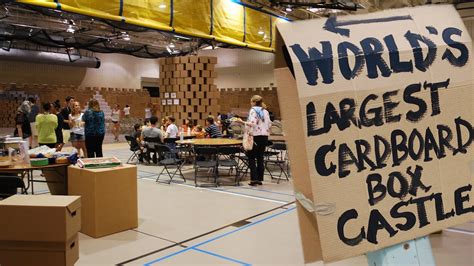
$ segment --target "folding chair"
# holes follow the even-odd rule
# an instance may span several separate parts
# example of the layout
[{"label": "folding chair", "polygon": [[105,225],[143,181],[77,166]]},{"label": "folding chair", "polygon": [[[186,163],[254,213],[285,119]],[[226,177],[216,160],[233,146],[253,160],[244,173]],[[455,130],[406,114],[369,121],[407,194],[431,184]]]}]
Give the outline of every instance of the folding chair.
[{"label": "folding chair", "polygon": [[[149,137],[145,137],[144,140],[146,149],[145,153],[146,157],[146,159],[148,162],[151,158],[154,164],[158,162],[157,154],[157,151],[155,150],[154,145],[158,144],[162,144],[161,138],[159,137],[155,137],[151,138]],[[151,153],[154,153],[153,158],[150,157]],[[156,143],[153,145],[148,145],[151,143]]]},{"label": "folding chair", "polygon": [[22,179],[20,177],[11,175],[0,175],[0,199],[4,199],[14,195],[18,193],[18,189],[20,189],[22,195],[23,194],[27,194],[26,188],[24,183]]},{"label": "folding chair", "polygon": [[197,186],[197,181],[199,169],[204,168],[212,171],[213,175],[212,176],[214,179],[216,188],[218,185],[217,181],[218,175],[218,163],[217,159],[218,149],[214,147],[203,147],[195,146],[194,151],[196,158],[194,161],[194,167],[195,171],[194,178],[196,188]]},{"label": "folding chair", "polygon": [[278,185],[280,181],[283,175],[284,175],[287,181],[289,181],[289,173],[288,160],[286,152],[287,148],[286,147],[286,143],[282,142],[274,142],[270,148],[270,149],[278,153],[274,156],[270,156],[265,158],[264,161],[265,168],[270,175],[272,179],[276,179],[275,178],[272,172],[268,167],[268,164],[277,165],[280,169],[280,173],[278,177],[277,183]]},{"label": "folding chair", "polygon": [[[181,160],[177,158],[175,153],[173,153],[169,146],[161,144],[155,145],[155,147],[156,152],[160,155],[159,156],[160,160],[158,161],[158,165],[163,166],[163,167],[162,171],[158,174],[156,181],[157,182],[159,182],[159,179],[165,170],[170,179],[168,183],[166,184],[171,184],[172,181],[175,176],[178,175],[186,182],[186,180],[184,176],[181,171],[182,164],[182,160]],[[172,174],[169,170],[170,167],[176,167],[175,171]]]},{"label": "folding chair", "polygon": [[237,156],[240,152],[241,151],[240,147],[235,147],[229,146],[231,147],[220,147],[218,150],[218,168],[223,167],[229,168],[229,175],[235,169],[236,174],[235,175],[235,185],[240,185],[239,178],[240,171],[239,166],[239,162],[237,161],[238,157]]},{"label": "folding chair", "polygon": [[127,136],[126,134],[125,138],[130,147],[130,151],[132,151],[132,155],[129,158],[126,163],[128,164],[129,163],[133,160],[135,159],[139,159],[139,157],[141,153],[141,149],[139,144],[136,139],[131,136]]}]

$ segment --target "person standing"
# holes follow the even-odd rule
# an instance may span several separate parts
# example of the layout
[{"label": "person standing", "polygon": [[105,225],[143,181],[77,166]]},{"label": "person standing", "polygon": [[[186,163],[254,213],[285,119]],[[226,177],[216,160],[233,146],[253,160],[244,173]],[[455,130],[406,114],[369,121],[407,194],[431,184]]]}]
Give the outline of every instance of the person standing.
[{"label": "person standing", "polygon": [[123,110],[124,116],[127,120],[130,116],[130,106],[128,105],[126,105]]},{"label": "person standing", "polygon": [[112,125],[112,134],[114,135],[114,139],[117,143],[119,141],[120,129],[120,123],[121,111],[119,103],[118,105],[117,103],[112,111],[111,117]]},{"label": "person standing", "polygon": [[152,104],[150,103],[148,103],[145,109],[145,119],[150,119],[152,116]]},{"label": "person standing", "polygon": [[99,103],[96,99],[89,100],[88,109],[84,114],[82,118],[85,124],[85,137],[88,156],[90,158],[103,157],[102,146],[105,134],[105,117],[103,111],[101,111]]},{"label": "person standing", "polygon": [[262,185],[264,178],[264,155],[265,149],[268,143],[268,138],[270,130],[271,124],[269,113],[266,109],[266,105],[264,104],[263,99],[260,95],[254,95],[251,99],[251,107],[248,118],[246,122],[240,121],[245,124],[246,128],[253,137],[254,144],[253,149],[247,152],[248,161],[251,175],[251,179],[250,186]]},{"label": "person standing", "polygon": [[50,148],[55,148],[57,140],[55,130],[58,126],[58,120],[56,115],[50,113],[52,104],[48,102],[43,105],[43,109],[44,113],[42,114],[38,114],[36,118],[36,125],[38,133],[38,141],[40,146],[46,145]]},{"label": "person standing", "polygon": [[64,146],[63,132],[62,131],[64,119],[60,111],[61,111],[60,102],[61,101],[57,100],[53,103],[52,113],[56,115],[58,120],[58,126],[57,126],[55,131],[56,135],[56,147],[55,145],[56,151],[61,151],[63,146]]},{"label": "person standing", "polygon": [[74,97],[70,96],[67,96],[65,99],[65,109],[64,107],[61,111],[61,114],[64,119],[63,126],[62,124],[63,132],[63,139],[65,140],[69,140],[70,138],[70,134],[69,115],[71,114],[73,107],[73,105],[75,101]]},{"label": "person standing", "polygon": [[25,101],[18,107],[15,119],[15,125],[16,123],[14,134],[15,137],[21,137],[24,141],[28,141],[32,134],[31,126],[28,118],[28,114],[29,114],[31,110],[30,103],[29,101]]},{"label": "person standing", "polygon": [[28,100],[30,103],[30,112],[28,115],[28,119],[30,123],[30,127],[32,131],[32,134],[30,138],[30,147],[36,147],[38,144],[38,135],[35,124],[36,118],[40,111],[38,106],[36,103],[36,99],[33,97],[29,97]]},{"label": "person standing", "polygon": [[73,104],[72,110],[68,120],[69,121],[70,135],[70,140],[72,144],[78,151],[78,155],[80,155],[82,149],[83,156],[86,158],[87,156],[87,149],[85,144],[84,129],[84,123],[82,120],[83,112],[82,114],[80,103],[76,101]]}]

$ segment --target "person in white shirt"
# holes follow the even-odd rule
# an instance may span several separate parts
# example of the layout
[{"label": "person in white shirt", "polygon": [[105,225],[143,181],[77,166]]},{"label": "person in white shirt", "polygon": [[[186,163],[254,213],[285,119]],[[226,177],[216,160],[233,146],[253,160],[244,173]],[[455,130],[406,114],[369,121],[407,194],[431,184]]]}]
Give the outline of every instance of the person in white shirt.
[{"label": "person in white shirt", "polygon": [[153,114],[152,113],[152,107],[153,107],[151,103],[148,103],[145,109],[145,119],[149,119],[151,118]]},{"label": "person in white shirt", "polygon": [[121,111],[119,103],[118,105],[117,103],[112,111],[111,117],[112,125],[112,132],[114,136],[114,139],[117,143],[119,140],[120,130],[120,123]]},{"label": "person in white shirt", "polygon": [[249,130],[251,135],[253,135],[253,140],[254,144],[253,149],[247,152],[249,166],[251,174],[251,179],[250,186],[262,185],[264,174],[264,152],[268,143],[268,137],[270,132],[271,122],[270,117],[262,98],[260,95],[254,95],[251,99],[251,107],[248,118],[246,122],[240,121],[245,124],[247,130]]},{"label": "person in white shirt", "polygon": [[78,151],[78,157],[82,149],[83,157],[87,158],[87,151],[85,143],[85,138],[84,133],[85,135],[84,123],[82,119],[83,114],[81,110],[80,102],[75,101],[72,105],[72,109],[70,114],[68,118],[70,130],[70,140],[72,144]]},{"label": "person in white shirt", "polygon": [[130,106],[128,105],[126,105],[123,110],[124,116],[125,118],[129,118],[130,116]]},{"label": "person in white shirt", "polygon": [[167,118],[168,124],[168,125],[166,128],[166,132],[165,137],[168,138],[177,138],[178,136],[179,131],[177,126],[175,124],[175,118],[170,116],[170,117]]}]

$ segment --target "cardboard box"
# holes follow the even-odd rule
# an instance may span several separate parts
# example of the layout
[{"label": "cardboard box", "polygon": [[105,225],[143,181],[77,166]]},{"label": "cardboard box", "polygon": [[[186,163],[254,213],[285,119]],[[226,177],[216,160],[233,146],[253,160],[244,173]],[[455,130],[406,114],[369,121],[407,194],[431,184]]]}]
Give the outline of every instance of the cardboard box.
[{"label": "cardboard box", "polygon": [[71,195],[80,195],[82,198],[82,227],[81,232],[96,238],[134,228],[138,226],[137,195],[137,170],[136,166],[126,164],[119,167],[99,169],[81,169],[75,166],[68,166],[68,193]]},{"label": "cardboard box", "polygon": [[45,242],[23,241],[0,241],[0,262],[2,266],[36,266],[40,265],[55,266],[72,266],[79,260],[79,244],[78,233],[65,242]]},{"label": "cardboard box", "polygon": [[[298,201],[298,215],[305,262],[338,260],[378,250],[433,233],[447,227],[472,221],[472,186],[473,182],[472,145],[462,153],[450,152],[439,156],[432,146],[444,142],[437,129],[445,126],[447,131],[458,131],[462,119],[465,129],[464,133],[457,132],[458,144],[451,143],[459,148],[466,139],[472,139],[472,120],[474,122],[472,41],[468,34],[460,34],[456,42],[464,49],[457,57],[466,59],[460,64],[446,63],[441,56],[450,44],[434,37],[431,44],[437,48],[428,69],[419,69],[412,60],[417,48],[405,43],[407,34],[426,36],[435,32],[445,32],[450,28],[465,33],[466,29],[456,10],[447,4],[385,11],[357,16],[345,16],[344,21],[360,21],[376,19],[380,22],[362,27],[350,27],[327,29],[324,25],[337,25],[335,18],[310,20],[299,23],[279,24],[276,34],[278,52],[275,61],[275,75],[284,128],[291,128],[286,133],[294,177],[295,194]],[[370,66],[365,65],[354,71],[354,62],[371,55],[362,53],[358,56],[350,52],[347,58],[341,53],[328,57],[329,50],[321,47],[322,42],[333,48],[349,43],[358,49],[360,44],[370,39],[377,42],[388,37],[397,45],[397,50],[390,51],[384,47],[378,58],[386,63],[395,53],[414,71],[397,71],[394,65],[387,66],[386,75],[381,75],[381,70],[371,71]],[[432,109],[430,92],[424,92],[422,84],[444,84],[434,100],[439,103]],[[417,109],[412,107],[410,93],[427,107],[416,120],[409,116]],[[369,108],[382,110],[379,124],[365,122]],[[344,115],[348,101],[353,115],[344,127],[336,116]],[[404,152],[396,139],[406,136],[406,156],[400,161]],[[403,23],[382,22],[386,18],[406,18]],[[306,57],[313,49],[320,51],[322,55]],[[345,71],[339,63],[349,67],[350,71]],[[382,140],[388,145],[381,149]],[[389,149],[386,156],[378,156]],[[280,50],[286,45],[287,51]],[[464,192],[463,200],[460,191]]]},{"label": "cardboard box", "polygon": [[212,64],[217,64],[217,57],[209,57],[209,63]]},{"label": "cardboard box", "polygon": [[62,196],[40,195],[15,195],[0,202],[0,217],[8,217],[8,219],[0,218],[0,228],[8,228],[8,230],[0,230],[0,240],[5,241],[30,241],[53,242],[62,242],[66,241],[76,234],[81,229],[81,198],[77,196]]},{"label": "cardboard box", "polygon": [[196,63],[194,67],[195,70],[204,70],[204,64],[202,63]]}]

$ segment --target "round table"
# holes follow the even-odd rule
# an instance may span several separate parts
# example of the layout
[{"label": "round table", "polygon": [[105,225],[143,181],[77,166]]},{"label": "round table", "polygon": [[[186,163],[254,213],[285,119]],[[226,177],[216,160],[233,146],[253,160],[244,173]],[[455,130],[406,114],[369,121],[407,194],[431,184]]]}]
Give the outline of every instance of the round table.
[{"label": "round table", "polygon": [[[0,173],[20,173],[23,179],[26,175],[28,184],[26,189],[29,189],[31,185],[32,193],[34,195],[34,191],[33,182],[41,182],[48,183],[48,186],[52,195],[56,194],[59,195],[67,195],[67,168],[71,163],[64,163],[52,164],[44,166],[33,166],[27,163],[22,163],[20,164],[16,164],[6,167],[0,168]],[[44,174],[46,181],[33,179],[33,170],[42,170]],[[55,183],[62,185],[59,187],[53,185]]]},{"label": "round table", "polygon": [[179,141],[176,141],[177,144],[184,145],[206,146],[235,146],[242,145],[242,140],[223,138],[205,138],[203,139],[195,139]]}]

